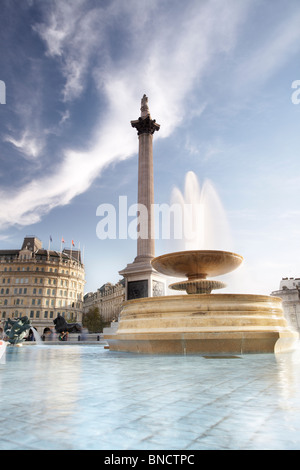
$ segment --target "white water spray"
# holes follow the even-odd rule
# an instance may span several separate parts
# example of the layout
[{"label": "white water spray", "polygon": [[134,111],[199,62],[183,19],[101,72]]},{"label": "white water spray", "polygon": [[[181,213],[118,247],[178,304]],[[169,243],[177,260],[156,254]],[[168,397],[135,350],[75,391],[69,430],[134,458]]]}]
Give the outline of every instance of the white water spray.
[{"label": "white water spray", "polygon": [[32,332],[34,339],[36,343],[36,344],[41,345],[43,344],[43,342],[40,335],[39,334],[35,328],[31,326],[30,328]]},{"label": "white water spray", "polygon": [[187,250],[223,250],[232,251],[232,241],[229,224],[221,201],[211,181],[205,180],[201,189],[197,177],[194,172],[190,171],[186,174],[185,181],[184,194],[178,188],[174,188],[171,197],[171,203],[180,204],[184,215],[183,220],[184,245],[182,249]]}]

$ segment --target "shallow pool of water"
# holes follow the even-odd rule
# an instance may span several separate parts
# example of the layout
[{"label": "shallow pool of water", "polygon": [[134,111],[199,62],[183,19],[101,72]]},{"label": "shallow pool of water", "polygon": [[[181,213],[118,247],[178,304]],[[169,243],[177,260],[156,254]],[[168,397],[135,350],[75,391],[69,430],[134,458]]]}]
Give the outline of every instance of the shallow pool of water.
[{"label": "shallow pool of water", "polygon": [[0,388],[1,404],[0,449],[66,449],[70,450],[115,449],[145,450],[262,449],[300,449],[300,350],[282,355],[255,355],[215,358],[196,356],[148,356],[114,352],[105,349],[100,345],[27,345],[20,348],[8,346],[4,363],[0,365]]}]

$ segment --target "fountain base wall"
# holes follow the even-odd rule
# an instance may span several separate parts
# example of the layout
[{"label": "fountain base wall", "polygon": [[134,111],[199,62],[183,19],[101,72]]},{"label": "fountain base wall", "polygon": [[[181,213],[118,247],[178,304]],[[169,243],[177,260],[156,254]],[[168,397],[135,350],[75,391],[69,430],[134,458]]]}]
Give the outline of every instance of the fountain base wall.
[{"label": "fountain base wall", "polygon": [[125,302],[120,316],[119,327],[116,334],[104,336],[111,350],[150,354],[229,354],[272,353],[283,352],[293,349],[298,339],[298,333],[290,328],[283,314],[281,299],[269,296],[245,294],[196,294],[194,295],[179,295],[139,299]]}]

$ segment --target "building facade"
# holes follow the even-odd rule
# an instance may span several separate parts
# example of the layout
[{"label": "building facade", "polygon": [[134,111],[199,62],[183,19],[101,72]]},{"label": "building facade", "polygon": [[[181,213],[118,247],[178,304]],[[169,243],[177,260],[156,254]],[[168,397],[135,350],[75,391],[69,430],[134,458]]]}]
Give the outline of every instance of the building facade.
[{"label": "building facade", "polygon": [[45,327],[54,328],[53,321],[59,313],[68,321],[81,323],[83,310],[83,300],[85,280],[85,272],[81,257],[80,250],[64,250],[60,252],[43,249],[41,240],[34,236],[26,236],[21,249],[5,250],[0,250],[0,320],[3,325],[7,318],[13,319],[23,316],[27,316],[32,324],[41,335]]},{"label": "building facade", "polygon": [[84,300],[83,309],[84,313],[88,312],[90,308],[98,307],[99,311],[103,318],[104,322],[110,322],[117,321],[125,298],[125,283],[124,279],[116,284],[107,283],[105,284],[95,292],[90,292],[84,296]]},{"label": "building facade", "polygon": [[300,278],[282,278],[280,285],[279,290],[271,293],[272,296],[276,296],[282,298],[282,304],[285,316],[291,327],[300,332]]}]

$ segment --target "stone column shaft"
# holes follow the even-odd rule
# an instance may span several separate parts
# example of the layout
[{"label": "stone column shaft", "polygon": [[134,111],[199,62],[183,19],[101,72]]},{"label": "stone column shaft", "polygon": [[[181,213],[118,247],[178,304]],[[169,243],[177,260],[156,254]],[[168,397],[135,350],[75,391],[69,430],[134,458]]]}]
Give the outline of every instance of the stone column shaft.
[{"label": "stone column shaft", "polygon": [[139,237],[137,241],[137,260],[150,258],[151,260],[155,255],[154,224],[153,216],[154,194],[153,165],[153,135],[146,133],[143,134],[139,135],[139,155],[138,178],[138,204],[142,205],[146,208],[147,212],[140,211],[140,223],[147,227],[147,230],[140,232],[147,237],[145,238]]},{"label": "stone column shaft", "polygon": [[154,189],[153,166],[153,136],[154,132],[159,130],[160,126],[151,118],[148,106],[148,98],[144,94],[141,104],[141,115],[138,120],[131,121],[131,126],[137,129],[139,138],[139,154],[138,177],[138,204],[143,205],[145,210],[140,209],[139,220],[140,224],[139,231],[139,237],[137,240],[137,255],[134,262],[150,262],[155,255],[155,246],[154,209]]}]

